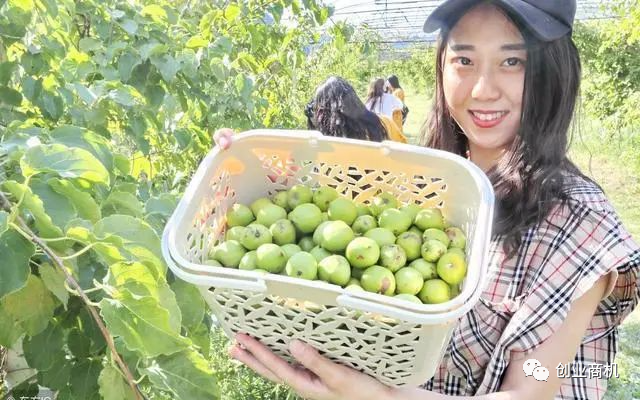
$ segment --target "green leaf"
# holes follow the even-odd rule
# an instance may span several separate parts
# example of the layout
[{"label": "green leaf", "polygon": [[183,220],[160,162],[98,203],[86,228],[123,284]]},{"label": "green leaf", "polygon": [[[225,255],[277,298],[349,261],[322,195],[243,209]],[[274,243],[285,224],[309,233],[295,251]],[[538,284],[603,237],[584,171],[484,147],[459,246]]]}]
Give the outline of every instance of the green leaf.
[{"label": "green leaf", "polygon": [[30,181],[29,185],[33,193],[39,197],[43,204],[45,211],[51,218],[52,222],[62,230],[69,221],[77,217],[76,209],[66,196],[61,195],[55,191],[45,182],[38,178],[35,178]]},{"label": "green leaf", "polygon": [[152,57],[151,60],[152,62],[160,72],[164,80],[169,83],[173,82],[177,73],[180,69],[180,64],[170,55],[166,54],[161,57]]},{"label": "green leaf", "polygon": [[73,148],[80,148],[88,151],[100,161],[109,172],[113,169],[113,155],[110,148],[109,142],[103,137],[88,129],[70,125],[61,125],[49,133],[55,142]]},{"label": "green leaf", "polygon": [[134,400],[137,398],[119,371],[110,365],[106,365],[101,372],[98,381],[100,387],[99,392],[104,400]]},{"label": "green leaf", "polygon": [[[39,384],[48,388],[56,390],[62,390],[66,388],[70,379],[73,362],[64,358],[56,361],[56,368],[53,368],[47,371],[39,371],[37,376]],[[63,399],[62,395],[59,394],[58,398]]]},{"label": "green leaf", "polygon": [[204,299],[195,285],[186,282],[178,279],[171,284],[171,288],[175,294],[178,305],[180,308],[182,316],[182,324],[187,327],[194,327],[198,325],[202,322],[206,307]]},{"label": "green leaf", "polygon": [[77,82],[73,85],[78,95],[86,104],[90,106],[94,105],[99,96],[92,89],[85,86]]},{"label": "green leaf", "polygon": [[79,45],[80,50],[87,53],[91,51],[99,50],[102,46],[102,42],[96,39],[89,37],[85,37],[81,39],[80,38]]},{"label": "green leaf", "polygon": [[102,369],[102,362],[99,360],[92,360],[86,359],[80,362],[79,362],[72,368],[70,382],[70,389],[76,399],[91,400],[99,400],[99,392],[98,379],[99,375]]},{"label": "green leaf", "polygon": [[141,202],[132,194],[125,192],[112,192],[102,205],[102,212],[104,216],[107,216],[116,214],[129,215],[137,218],[141,218],[143,214],[143,208]]},{"label": "green leaf", "polygon": [[35,254],[35,246],[15,230],[11,229],[0,234],[0,253],[2,256],[2,266],[0,269],[0,299],[11,293],[24,287],[27,283],[28,278],[30,274],[29,260]]},{"label": "green leaf", "polygon": [[136,34],[138,29],[138,25],[136,21],[130,19],[126,19],[121,22],[119,22],[119,25],[130,35],[134,35]]},{"label": "green leaf", "polygon": [[32,102],[39,100],[43,90],[42,79],[35,79],[30,76],[25,76],[23,79],[23,93],[26,98]]},{"label": "green leaf", "polygon": [[142,59],[144,61],[155,55],[159,55],[166,52],[168,48],[167,45],[162,44],[157,42],[151,42],[141,46],[139,51]]},{"label": "green leaf", "polygon": [[114,163],[116,168],[121,175],[129,175],[131,172],[131,164],[128,158],[125,156],[121,154],[114,154]]},{"label": "green leaf", "polygon": [[164,8],[163,8],[158,5],[148,5],[143,8],[141,12],[141,16],[149,17],[155,22],[166,22],[167,18],[167,13]]},{"label": "green leaf", "polygon": [[120,293],[118,300],[114,299],[104,299],[100,302],[101,314],[109,330],[113,335],[122,337],[129,349],[139,351],[149,357],[156,357],[162,354],[172,354],[188,347],[191,342],[173,330],[171,326],[169,313],[165,308],[161,307],[158,301],[151,297],[136,297],[127,291]]},{"label": "green leaf", "polygon": [[145,205],[145,209],[146,213],[157,213],[162,215],[166,217],[170,217],[177,204],[178,199],[173,195],[169,193],[162,193],[157,197],[153,197],[148,200]]},{"label": "green leaf", "polygon": [[224,12],[224,16],[225,18],[228,22],[232,22],[240,15],[242,10],[241,9],[238,5],[231,3],[226,8]]},{"label": "green leaf", "polygon": [[9,214],[4,211],[0,210],[0,235],[4,233],[8,228],[8,226]]},{"label": "green leaf", "polygon": [[95,223],[101,218],[101,212],[99,206],[89,193],[84,192],[78,189],[70,182],[66,180],[62,180],[55,178],[50,178],[47,182],[54,191],[64,196],[72,203],[76,210],[79,217]]},{"label": "green leaf", "polygon": [[[39,235],[45,238],[57,238],[63,236],[62,230],[54,224],[51,218],[46,212],[41,199],[33,194],[30,188],[14,181],[6,181],[2,186],[13,195],[16,200],[22,199],[20,205],[20,209],[24,214],[29,213],[34,219],[34,223]],[[56,247],[56,244],[52,243],[52,247]]]},{"label": "green leaf", "polygon": [[6,313],[12,318],[12,326],[16,326],[23,330],[28,334],[32,336],[36,335],[46,329],[50,319],[52,318],[55,307],[55,301],[40,279],[34,275],[30,275],[25,286],[19,290],[8,295],[0,300],[0,308],[4,308]]},{"label": "green leaf", "polygon": [[194,351],[190,350],[186,350],[169,356],[160,356],[153,360],[151,365],[144,370],[153,384],[159,389],[171,392],[175,398],[184,399],[199,399],[220,398],[219,389],[213,374],[206,361],[201,355]]},{"label": "green leaf", "polygon": [[21,105],[22,101],[22,95],[17,91],[11,88],[4,86],[0,86],[0,103],[4,103],[13,106],[17,107]]},{"label": "green leaf", "polygon": [[69,349],[74,356],[79,359],[90,357],[90,353],[91,341],[79,328],[75,327],[70,330],[67,336],[67,345]]},{"label": "green leaf", "polygon": [[43,262],[39,268],[39,273],[42,280],[47,289],[57,297],[66,308],[70,295],[64,285],[66,278],[65,274],[60,269],[56,268],[51,264],[47,262]]},{"label": "green leaf", "polygon": [[7,86],[9,82],[10,81],[15,69],[18,64],[15,62],[10,62],[7,61],[0,63],[0,86]]},{"label": "green leaf", "polygon": [[13,316],[7,312],[9,312],[0,300],[0,345],[8,348],[12,347],[16,342],[25,332],[23,326],[16,325]]},{"label": "green leaf", "polygon": [[20,163],[25,176],[31,176],[38,173],[47,172],[51,172],[56,173],[65,178],[81,178],[93,183],[103,183],[108,185],[110,181],[108,172],[101,162],[97,159],[89,152],[83,149],[77,148],[70,148],[66,146],[58,144],[42,145],[32,147],[26,151]]},{"label": "green leaf", "polygon": [[193,48],[191,49],[207,47],[209,43],[208,41],[204,39],[201,35],[195,35],[188,40],[185,45],[188,48]]},{"label": "green leaf", "polygon": [[127,82],[131,77],[132,72],[135,66],[139,65],[141,61],[139,57],[131,52],[126,52],[122,54],[118,60],[118,70],[122,81]]},{"label": "green leaf", "polygon": [[187,337],[198,347],[201,354],[206,358],[210,358],[211,340],[210,329],[205,323],[201,323],[191,328],[187,327]]},{"label": "green leaf", "polygon": [[49,91],[43,91],[40,98],[40,102],[38,106],[45,117],[52,120],[57,121],[62,115],[64,111],[64,103],[62,98],[56,94]]},{"label": "green leaf", "polygon": [[[63,349],[64,339],[64,330],[57,324],[51,323],[39,334],[26,338],[23,343],[24,355],[29,366],[40,371],[47,371],[55,367],[57,368],[59,362],[65,358],[65,354]],[[47,348],[47,352],[42,350]]]},{"label": "green leaf", "polygon": [[93,231],[97,240],[118,245],[120,249],[131,255],[128,259],[132,261],[151,261],[158,269],[159,273],[164,275],[166,268],[161,254],[159,238],[150,226],[144,222],[129,216],[119,215],[112,215],[97,222]]}]

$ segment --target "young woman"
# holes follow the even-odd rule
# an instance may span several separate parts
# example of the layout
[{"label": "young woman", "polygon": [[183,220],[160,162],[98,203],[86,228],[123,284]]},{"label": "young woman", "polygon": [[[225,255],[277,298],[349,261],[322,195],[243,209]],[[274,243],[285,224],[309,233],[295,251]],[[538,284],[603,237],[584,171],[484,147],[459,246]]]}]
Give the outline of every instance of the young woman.
[{"label": "young woman", "polygon": [[376,114],[368,110],[362,102],[351,85],[343,79],[338,77],[331,77],[316,89],[314,100],[306,108],[305,112],[309,129],[317,129],[325,135],[353,138],[376,141],[381,141],[387,139],[406,143],[406,139],[394,122],[384,115]]},{"label": "young woman", "polygon": [[[566,150],[580,82],[580,59],[570,36],[576,7],[575,1],[509,0],[495,1],[448,0],[438,7],[425,24],[426,32],[441,29],[437,60],[437,76],[434,112],[423,133],[423,144],[467,157],[486,172],[493,184],[497,200],[497,212],[490,252],[490,275],[478,305],[460,320],[435,376],[419,388],[390,388],[363,374],[331,362],[300,341],[292,341],[291,353],[305,368],[292,367],[254,339],[241,334],[229,354],[270,380],[288,385],[305,398],[319,400],[360,399],[411,400],[480,398],[490,400],[601,399],[606,391],[607,375],[584,374],[587,363],[610,368],[616,357],[617,327],[639,302],[640,247],[630,238],[600,188],[585,176],[567,159]],[[524,363],[533,358],[551,373],[545,381],[524,374]],[[576,369],[561,372],[558,367],[569,364]]]},{"label": "young woman", "polygon": [[383,115],[393,120],[398,128],[402,131],[402,115],[403,103],[392,94],[386,93],[385,88],[385,80],[381,78],[379,79],[374,79],[370,84],[365,105],[368,110],[379,115]]},{"label": "young woman", "polygon": [[[387,79],[386,83],[388,91],[401,101],[403,105],[402,109],[400,113],[400,117],[398,117],[401,121],[402,126],[406,121],[409,110],[405,103],[405,95],[404,91],[400,85],[399,78],[395,75],[390,75]],[[394,121],[396,120],[394,117]]]}]

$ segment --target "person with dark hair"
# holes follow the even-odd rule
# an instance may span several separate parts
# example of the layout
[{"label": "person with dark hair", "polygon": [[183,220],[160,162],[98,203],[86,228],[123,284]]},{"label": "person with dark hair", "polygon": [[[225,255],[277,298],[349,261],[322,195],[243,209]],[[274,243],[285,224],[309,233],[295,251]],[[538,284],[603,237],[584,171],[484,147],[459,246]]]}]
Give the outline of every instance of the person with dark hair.
[{"label": "person with dark hair", "polygon": [[401,131],[402,129],[402,118],[401,114],[403,105],[401,101],[391,94],[385,92],[385,79],[379,78],[371,81],[365,105],[368,110],[380,115],[384,115],[392,120]]},{"label": "person with dark hair", "polygon": [[405,93],[400,85],[399,78],[395,75],[390,75],[386,81],[386,87],[388,90],[390,92],[401,101],[403,106],[401,112],[399,119],[401,120],[401,124],[405,124],[409,110],[405,102]]},{"label": "person with dark hair", "polygon": [[383,115],[377,115],[366,108],[351,85],[341,77],[330,77],[321,85],[317,88],[314,99],[305,107],[305,113],[309,129],[316,129],[325,135],[376,141],[380,141],[388,139],[406,143],[406,139],[394,122]]},{"label": "person with dark hair", "polygon": [[[569,133],[579,93],[581,70],[580,57],[572,39],[572,26],[576,10],[576,0],[445,0],[427,19],[424,30],[430,32],[440,29],[436,69],[435,102],[433,112],[422,133],[422,144],[467,157],[489,175],[496,197],[496,216],[489,254],[489,272],[478,303],[459,320],[435,375],[420,388],[405,387],[393,388],[352,369],[332,362],[307,345],[294,339],[290,346],[292,355],[304,368],[290,365],[258,341],[244,334],[236,335],[237,344],[230,348],[230,355],[270,380],[289,385],[304,398],[318,400],[359,399],[432,400],[479,398],[488,400],[509,399],[603,399],[610,373],[585,373],[587,366],[594,365],[605,371],[613,371],[619,325],[639,303],[640,247],[632,239],[598,185],[582,174],[567,156]],[[532,364],[542,368],[537,376],[526,372]]]}]

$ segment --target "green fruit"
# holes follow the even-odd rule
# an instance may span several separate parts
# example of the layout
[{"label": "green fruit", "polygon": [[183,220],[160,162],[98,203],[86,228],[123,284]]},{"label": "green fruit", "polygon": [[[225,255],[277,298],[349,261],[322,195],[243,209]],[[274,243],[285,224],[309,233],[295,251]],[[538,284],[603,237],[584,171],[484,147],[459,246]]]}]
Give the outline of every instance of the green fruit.
[{"label": "green fruit", "polygon": [[321,211],[315,204],[305,203],[294,208],[289,215],[289,218],[293,223],[297,229],[306,234],[311,233],[319,226],[322,221]]},{"label": "green fruit", "polygon": [[290,209],[294,209],[302,204],[311,203],[313,198],[313,193],[311,189],[307,186],[303,184],[297,184],[289,189],[288,196],[288,204]]},{"label": "green fruit", "polygon": [[452,299],[456,297],[460,294],[460,286],[458,285],[450,285],[451,293],[451,297]]},{"label": "green fruit", "polygon": [[353,224],[353,223],[357,217],[357,209],[353,202],[345,198],[340,197],[330,202],[328,212],[329,219],[333,221],[342,221],[349,225]]},{"label": "green fruit", "polygon": [[269,227],[278,220],[287,219],[287,211],[283,208],[277,205],[273,204],[265,204],[258,212],[256,216],[256,223]]},{"label": "green fruit", "polygon": [[340,255],[332,255],[325,258],[318,263],[318,275],[319,279],[328,282],[338,285],[344,286],[349,282],[351,269],[349,263],[346,258]]},{"label": "green fruit", "polygon": [[206,265],[218,267],[223,267],[223,265],[221,263],[214,259],[209,259],[204,262],[205,266]]},{"label": "green fruit", "polygon": [[358,280],[361,279],[363,273],[365,269],[361,269],[356,267],[352,267],[351,270],[351,277]]},{"label": "green fruit", "polygon": [[364,291],[358,280],[352,279],[347,283],[347,284],[345,287],[346,290],[354,292],[363,291]]},{"label": "green fruit", "polygon": [[294,244],[296,241],[296,231],[294,226],[292,222],[286,219],[280,219],[271,225],[269,229],[272,236],[273,242],[281,246],[287,244]]},{"label": "green fruit", "polygon": [[415,218],[414,224],[423,231],[430,228],[434,228],[443,230],[445,225],[444,217],[439,209],[433,208],[427,208],[419,211]]},{"label": "green fruit", "polygon": [[392,231],[396,235],[406,231],[411,227],[412,221],[408,215],[397,209],[393,208],[388,208],[381,212],[378,218],[378,226],[382,228],[386,228]]},{"label": "green fruit", "polygon": [[254,215],[257,215],[258,211],[263,207],[268,204],[273,204],[269,198],[265,197],[261,197],[253,202],[250,206],[250,208]]},{"label": "green fruit", "polygon": [[322,241],[322,247],[332,252],[339,252],[345,250],[347,246],[354,238],[354,234],[350,226],[343,221],[338,220],[336,221],[330,221],[328,225],[323,229],[321,241]]},{"label": "green fruit", "polygon": [[421,257],[421,250],[422,240],[420,236],[414,232],[408,231],[402,233],[398,236],[395,243],[405,251],[408,261],[412,261]]},{"label": "green fruit", "polygon": [[390,245],[386,245],[381,247],[380,252],[380,260],[379,264],[384,267],[388,269],[392,272],[396,272],[401,268],[406,265],[407,258],[405,253],[403,249],[397,245],[394,244]]},{"label": "green fruit", "polygon": [[432,279],[424,282],[424,284],[418,295],[421,301],[426,304],[436,304],[443,303],[451,299],[450,287],[447,283],[442,280],[438,279]]},{"label": "green fruit", "polygon": [[317,262],[319,262],[325,258],[330,256],[333,254],[319,246],[315,246],[310,252],[315,258]]},{"label": "green fruit", "polygon": [[359,280],[355,278],[351,277],[347,283],[347,287],[351,285],[359,286],[361,289],[361,285]]},{"label": "green fruit", "polygon": [[322,245],[322,233],[325,227],[326,228],[330,223],[330,221],[323,221],[315,230],[312,237],[315,244],[318,245]]},{"label": "green fruit", "polygon": [[298,252],[291,257],[287,262],[285,267],[287,275],[293,277],[310,280],[315,280],[318,272],[318,267],[316,259],[310,253],[304,252]]},{"label": "green fruit", "polygon": [[452,252],[448,252],[441,256],[437,263],[437,272],[439,277],[450,285],[456,285],[462,282],[466,274],[467,268],[465,260],[458,253]]},{"label": "green fruit", "polygon": [[458,254],[464,259],[466,260],[466,255],[463,249],[458,248],[454,247],[448,247],[450,248],[446,251],[449,252],[450,252]]},{"label": "green fruit", "polygon": [[356,234],[363,234],[370,230],[375,228],[378,226],[376,220],[373,216],[367,215],[361,215],[356,218],[352,226],[352,228]]},{"label": "green fruit", "polygon": [[271,243],[267,243],[259,246],[256,251],[256,259],[257,267],[272,273],[278,273],[283,270],[287,261],[285,253],[278,245]]},{"label": "green fruit", "polygon": [[294,254],[302,251],[302,249],[296,244],[286,244],[281,246],[282,249],[285,253],[287,260]]},{"label": "green fruit", "polygon": [[322,212],[321,217],[322,222],[329,221],[328,213],[326,212]]},{"label": "green fruit", "polygon": [[367,215],[371,215],[371,212],[368,206],[364,204],[357,204],[356,207],[357,211],[357,215],[360,216]]},{"label": "green fruit", "polygon": [[466,246],[466,238],[464,232],[460,228],[454,227],[446,228],[445,232],[450,240],[449,247],[452,248],[458,248],[464,250]]},{"label": "green fruit", "polygon": [[372,239],[365,237],[359,237],[354,239],[347,245],[345,254],[351,265],[354,267],[362,269],[376,264],[380,256],[380,249],[377,243]]},{"label": "green fruit", "polygon": [[412,227],[407,231],[409,232],[413,232],[417,234],[421,237],[422,237],[423,231],[419,229],[419,228],[414,225],[412,225]]},{"label": "green fruit", "polygon": [[386,209],[393,208],[397,208],[398,204],[397,200],[394,195],[388,192],[384,192],[373,198],[372,202],[369,208],[373,216],[377,217]]},{"label": "green fruit", "polygon": [[396,293],[402,294],[406,294],[415,295],[419,293],[423,285],[424,281],[420,272],[410,267],[405,267],[400,269],[395,273],[396,285]]},{"label": "green fruit", "polygon": [[243,256],[245,255],[246,251],[240,243],[234,240],[230,240],[222,243],[215,247],[213,251],[213,258],[222,264],[223,266],[228,267],[237,268]]},{"label": "green fruit", "polygon": [[227,224],[229,227],[240,226],[245,226],[251,223],[254,219],[254,215],[249,207],[243,204],[235,203],[231,208],[226,214]]},{"label": "green fruit", "polygon": [[411,220],[413,224],[413,222],[417,214],[422,208],[422,207],[416,204],[407,204],[407,205],[400,207],[399,210],[407,215]]},{"label": "green fruit", "polygon": [[427,261],[432,262],[437,262],[440,257],[447,252],[447,248],[441,241],[432,239],[424,242],[421,247],[421,253],[422,257]]},{"label": "green fruit", "polygon": [[257,268],[257,252],[254,250],[248,252],[244,255],[240,261],[239,265],[239,269],[242,270],[253,270]]},{"label": "green fruit", "polygon": [[262,269],[254,269],[253,272],[257,273],[262,275],[267,274],[270,272]]},{"label": "green fruit", "polygon": [[313,203],[320,208],[323,212],[328,210],[329,204],[335,199],[339,197],[339,193],[335,189],[331,187],[324,186],[317,189],[313,194]]},{"label": "green fruit", "polygon": [[435,279],[438,277],[436,269],[436,264],[425,260],[422,258],[418,258],[410,263],[408,266],[420,272],[422,276],[423,280]]},{"label": "green fruit", "polygon": [[303,250],[301,251],[310,252],[315,246],[315,244],[312,238],[308,236],[305,236],[307,237],[303,237],[298,243],[298,246]]},{"label": "green fruit", "polygon": [[366,232],[363,236],[373,239],[378,245],[380,247],[391,244],[395,244],[396,238],[394,234],[389,229],[383,228],[375,228]]},{"label": "green fruit", "polygon": [[396,285],[395,278],[392,272],[386,268],[378,265],[375,265],[368,268],[364,271],[360,280],[362,287],[367,291],[381,294],[390,295],[394,293]]},{"label": "green fruit", "polygon": [[423,304],[421,300],[417,297],[415,295],[405,294],[398,294],[393,297],[395,298],[407,301],[418,304]]},{"label": "green fruit", "polygon": [[288,211],[289,211],[288,198],[288,192],[285,190],[279,190],[273,197],[273,203],[279,206]]},{"label": "green fruit", "polygon": [[247,226],[242,237],[241,242],[244,247],[249,250],[253,250],[257,249],[260,245],[272,242],[272,237],[271,233],[268,228],[262,225],[254,223]]},{"label": "green fruit", "polygon": [[244,226],[233,226],[228,229],[225,235],[225,240],[235,240],[239,242],[241,242],[243,236],[245,231],[246,231],[246,227]]},{"label": "green fruit", "polygon": [[443,230],[432,228],[424,230],[422,238],[423,241],[432,240],[437,240],[443,243],[447,247],[449,246],[450,240],[446,233]]}]

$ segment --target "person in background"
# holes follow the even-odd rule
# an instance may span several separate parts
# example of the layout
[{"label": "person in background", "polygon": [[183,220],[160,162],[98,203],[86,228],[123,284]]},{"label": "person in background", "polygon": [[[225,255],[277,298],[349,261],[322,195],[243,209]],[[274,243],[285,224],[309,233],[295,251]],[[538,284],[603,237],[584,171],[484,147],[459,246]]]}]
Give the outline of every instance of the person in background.
[{"label": "person in background", "polygon": [[401,101],[390,93],[386,93],[385,88],[385,79],[379,78],[372,81],[370,84],[365,104],[367,109],[379,115],[384,115],[392,120],[402,132],[402,111],[403,105]]},{"label": "person in background", "polygon": [[405,93],[400,85],[398,77],[395,75],[390,75],[387,79],[386,85],[388,90],[396,97],[402,102],[403,106],[401,113],[401,119],[403,125],[406,121],[409,110],[405,102]]},{"label": "person in background", "polygon": [[316,129],[325,135],[376,141],[380,141],[388,139],[404,143],[408,142],[396,124],[385,115],[373,113],[364,105],[351,85],[341,77],[330,77],[321,85],[317,89],[313,100],[305,107],[305,114],[307,118],[308,129]]}]

